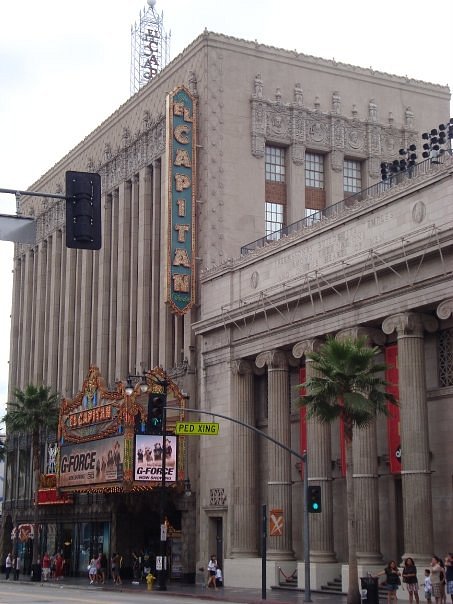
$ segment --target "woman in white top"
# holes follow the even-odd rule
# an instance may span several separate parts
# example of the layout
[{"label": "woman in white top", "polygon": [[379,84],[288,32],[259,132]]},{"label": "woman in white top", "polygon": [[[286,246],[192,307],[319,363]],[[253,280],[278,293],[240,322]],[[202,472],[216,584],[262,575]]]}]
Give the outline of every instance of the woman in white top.
[{"label": "woman in white top", "polygon": [[207,567],[209,577],[208,580],[207,587],[213,587],[216,591],[217,589],[216,582],[216,578],[217,564],[216,557],[213,555],[210,560]]}]

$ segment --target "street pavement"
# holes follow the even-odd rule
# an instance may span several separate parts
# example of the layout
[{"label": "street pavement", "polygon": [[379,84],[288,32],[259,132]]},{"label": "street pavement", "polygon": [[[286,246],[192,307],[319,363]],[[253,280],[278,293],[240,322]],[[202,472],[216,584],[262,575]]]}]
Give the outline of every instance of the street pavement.
[{"label": "street pavement", "polygon": [[[166,596],[175,596],[175,601],[178,597],[192,598],[196,600],[231,602],[247,604],[256,604],[265,602],[269,604],[301,604],[310,601],[316,604],[346,604],[346,595],[317,592],[311,592],[311,600],[307,600],[303,590],[274,588],[266,590],[266,600],[262,599],[261,589],[227,587],[220,588],[216,591],[199,585],[190,585],[177,582],[170,582],[167,586],[167,591],[161,593]],[[142,583],[138,585],[133,584],[129,581],[118,586],[109,581],[102,585],[90,585],[88,579],[80,578],[66,577],[59,582],[49,581],[47,585],[51,588],[84,589],[90,592],[97,591],[123,593],[126,598],[126,593],[149,593],[155,596],[159,591],[156,585],[152,592],[148,592],[146,584]],[[20,583],[31,583],[25,577],[21,577]],[[9,580],[10,584],[15,582]]]}]

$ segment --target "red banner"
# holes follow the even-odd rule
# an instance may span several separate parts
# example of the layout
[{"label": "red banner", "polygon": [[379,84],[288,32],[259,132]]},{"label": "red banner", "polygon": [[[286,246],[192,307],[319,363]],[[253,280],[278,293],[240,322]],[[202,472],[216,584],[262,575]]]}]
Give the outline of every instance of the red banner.
[{"label": "red banner", "polygon": [[38,489],[38,505],[45,505],[68,504],[72,504],[73,502],[72,494],[66,493],[58,493],[56,488],[52,488],[48,489]]},{"label": "red banner", "polygon": [[[398,406],[388,403],[388,407],[389,415],[387,419],[388,442],[389,452],[389,462],[391,474],[400,474],[401,470],[401,452],[400,429],[400,411]],[[392,394],[399,401],[398,374],[398,346],[395,344],[385,347],[385,362],[387,366],[385,378],[388,384],[386,391]]]}]

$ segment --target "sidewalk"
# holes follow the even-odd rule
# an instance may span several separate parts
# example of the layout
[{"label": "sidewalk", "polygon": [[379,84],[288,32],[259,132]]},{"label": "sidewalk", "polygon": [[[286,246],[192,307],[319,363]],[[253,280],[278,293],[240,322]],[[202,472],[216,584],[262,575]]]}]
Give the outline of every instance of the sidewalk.
[{"label": "sidewalk", "polygon": [[[264,602],[268,604],[303,604],[305,600],[305,595],[303,591],[295,589],[268,589],[266,593],[266,600],[262,600],[261,589],[230,587],[220,588],[216,591],[195,584],[182,584],[174,581],[168,583],[165,595],[183,596],[214,601],[218,600],[236,602],[240,602],[244,604],[256,604]],[[121,585],[114,585],[111,580],[102,585],[90,585],[87,578],[65,577],[61,582],[49,581],[41,584],[50,588],[59,587],[85,589],[89,591],[99,590],[121,592],[140,592],[154,594],[159,592],[158,586],[151,592],[147,592],[147,586],[143,583],[136,585],[127,580]],[[328,593],[312,592],[311,601],[315,604],[346,604],[346,596]],[[30,583],[24,575],[20,580],[21,583]]]}]

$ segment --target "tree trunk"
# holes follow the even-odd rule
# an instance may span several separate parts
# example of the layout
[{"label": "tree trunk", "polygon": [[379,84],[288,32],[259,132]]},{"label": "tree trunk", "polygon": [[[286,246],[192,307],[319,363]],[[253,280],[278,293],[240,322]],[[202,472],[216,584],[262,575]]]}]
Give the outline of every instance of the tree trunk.
[{"label": "tree trunk", "polygon": [[32,436],[32,446],[33,468],[33,526],[34,530],[33,551],[32,563],[36,564],[39,558],[39,537],[38,494],[40,471],[40,461],[39,438],[39,434],[33,433]]},{"label": "tree trunk", "polygon": [[361,600],[358,582],[358,573],[356,552],[355,531],[355,508],[354,495],[353,472],[352,441],[347,439],[345,452],[346,454],[346,489],[347,521],[348,551],[349,576],[347,599],[347,604],[360,604]]}]

